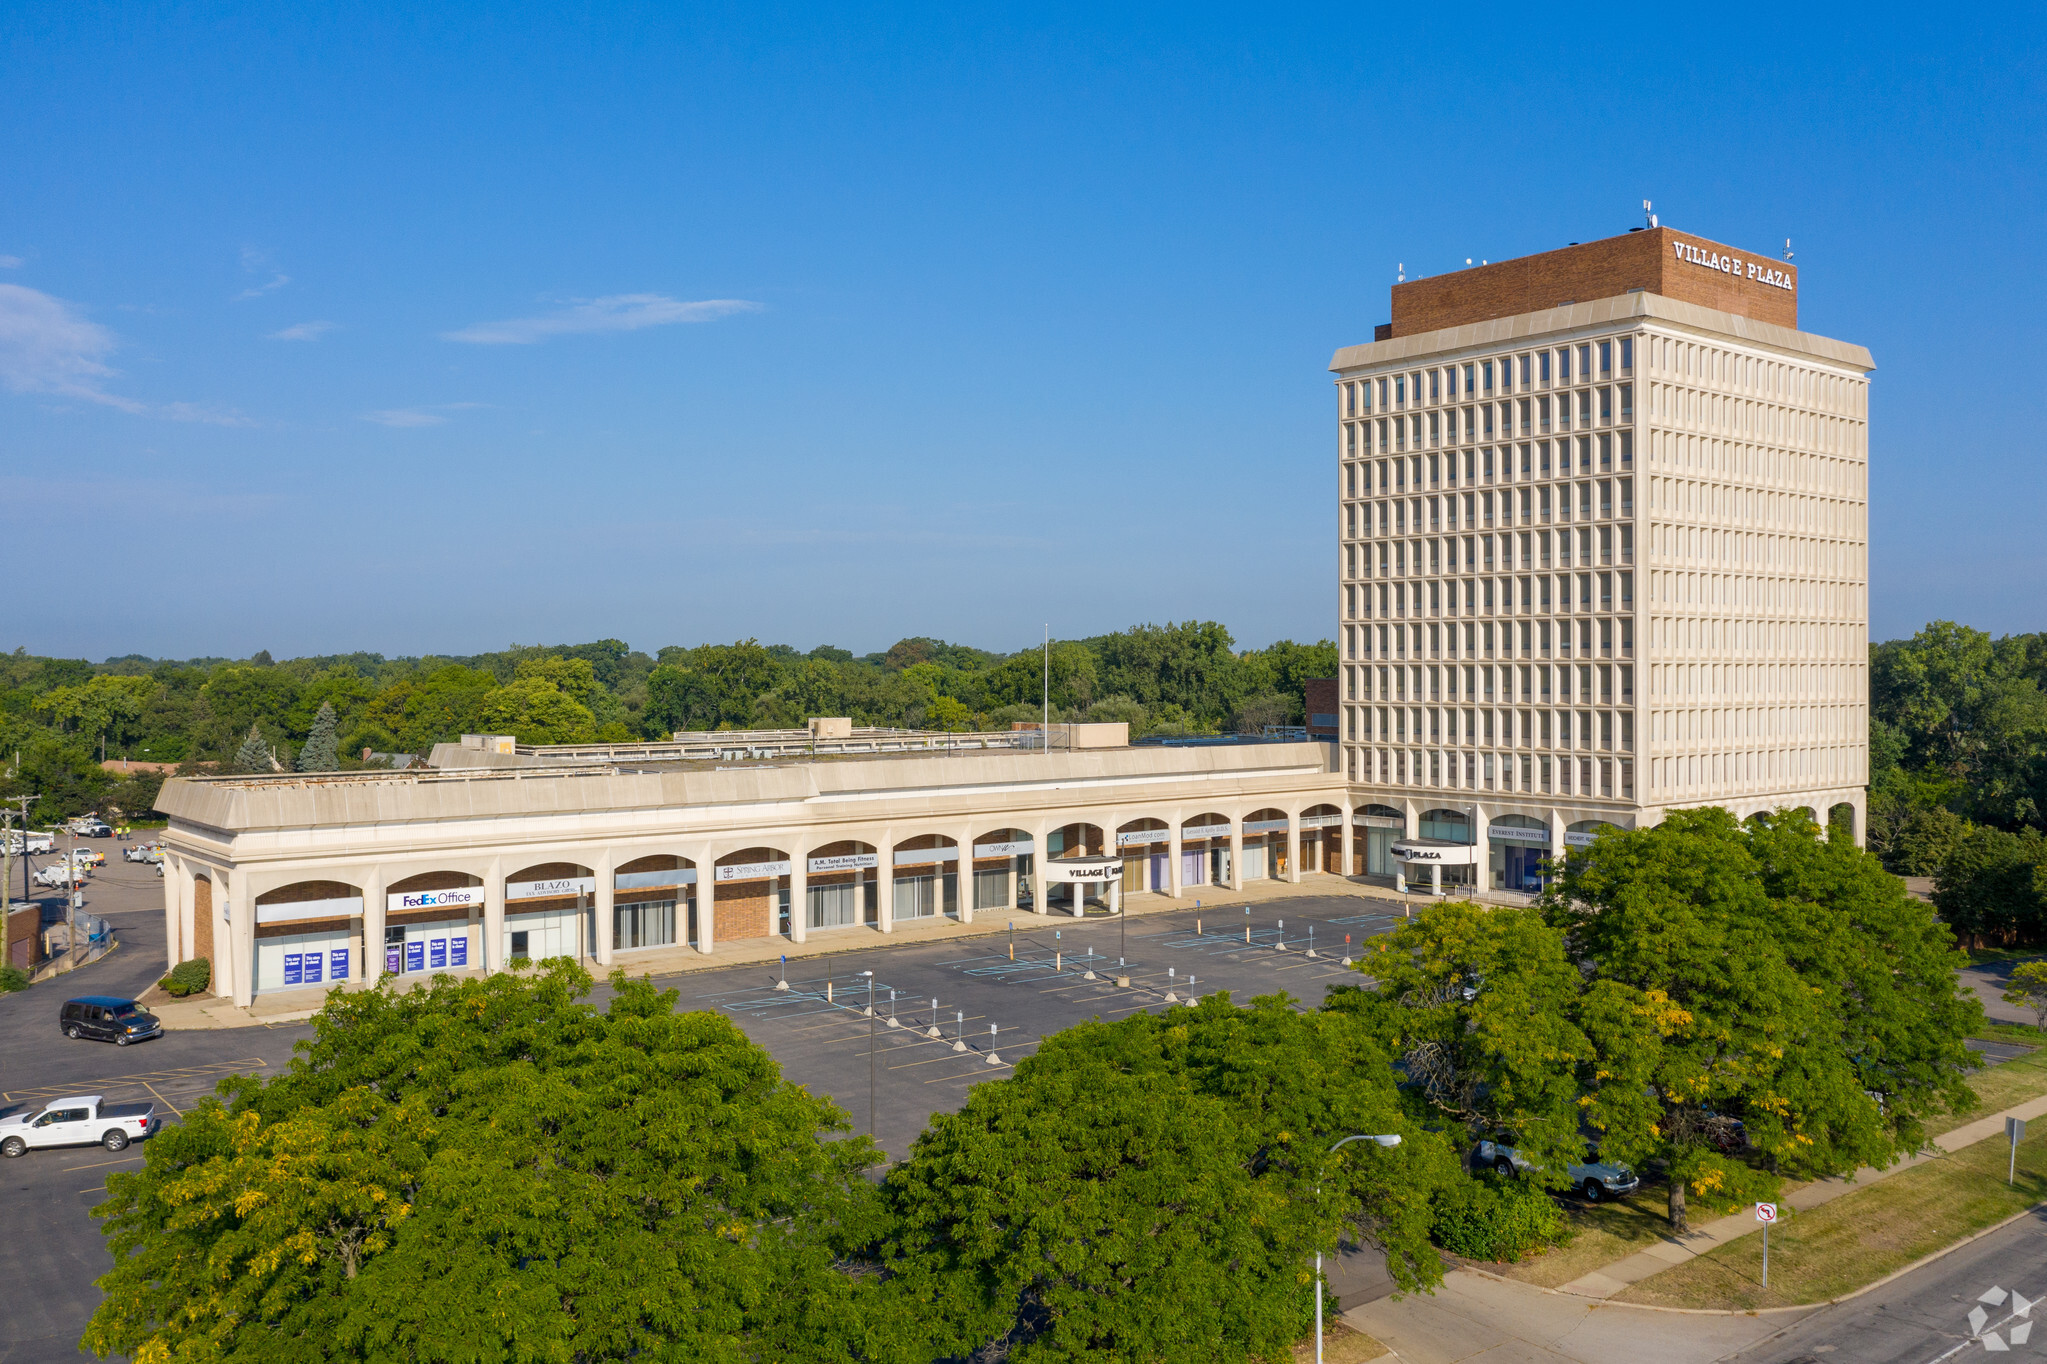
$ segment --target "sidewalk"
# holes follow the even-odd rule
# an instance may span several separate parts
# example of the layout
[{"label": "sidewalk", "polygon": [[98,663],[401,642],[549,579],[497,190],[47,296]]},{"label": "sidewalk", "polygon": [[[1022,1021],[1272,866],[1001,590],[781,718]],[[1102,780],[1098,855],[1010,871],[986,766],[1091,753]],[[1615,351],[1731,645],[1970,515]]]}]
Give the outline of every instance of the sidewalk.
[{"label": "sidewalk", "polygon": [[[1681,1237],[1673,1237],[1563,1285],[1556,1291],[1587,1298],[1608,1299],[1630,1285],[1758,1230],[1752,1210],[1714,1220]],[[2047,1095],[1953,1129],[1941,1137],[1936,1151],[1907,1158],[1883,1170],[1863,1168],[1850,1177],[1821,1179],[1790,1192],[1782,1201],[1795,1211],[1806,1211],[1921,1164],[2004,1133],[2005,1118],[2031,1119],[2047,1113]]]},{"label": "sidewalk", "polygon": [[[614,954],[613,968],[658,979],[730,966],[805,960],[839,953],[1006,935],[1012,924],[1019,935],[1048,931],[1072,920],[1063,910],[1040,916],[1027,910],[981,910],[969,925],[944,917],[896,922],[886,935],[871,925],[813,932],[805,943],[794,943],[781,936],[720,942],[709,955],[684,945]],[[1197,910],[1240,913],[1247,906],[1276,905],[1299,898],[1345,896],[1381,901],[1389,914],[1401,912],[1402,899],[1386,887],[1324,873],[1306,873],[1299,884],[1272,880],[1246,883],[1242,892],[1219,886],[1187,887],[1179,900],[1155,891],[1126,895],[1123,905],[1132,919]],[[167,1030],[247,1027],[304,1021],[320,1009],[333,986],[263,993],[246,1010],[220,998],[175,1001],[152,1008]],[[482,976],[479,967],[438,972],[459,979]],[[403,977],[399,987],[424,985],[433,975]],[[606,971],[586,957],[583,965],[600,978]],[[364,983],[350,981],[340,988],[365,989]],[[1097,909],[1086,916],[1097,921],[1107,916]],[[1410,906],[1427,902],[1427,897],[1412,896]]]}]

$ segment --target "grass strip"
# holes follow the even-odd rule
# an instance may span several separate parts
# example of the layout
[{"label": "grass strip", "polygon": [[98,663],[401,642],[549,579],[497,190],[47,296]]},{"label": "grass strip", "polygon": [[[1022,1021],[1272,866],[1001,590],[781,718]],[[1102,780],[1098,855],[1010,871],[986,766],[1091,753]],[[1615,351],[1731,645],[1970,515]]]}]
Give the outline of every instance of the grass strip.
[{"label": "grass strip", "polygon": [[[1334,1320],[1325,1323],[1324,1364],[1363,1364],[1387,1355],[1389,1349],[1372,1337]],[[1312,1334],[1294,1345],[1292,1353],[1294,1364],[1314,1364],[1316,1357],[1316,1343]]]},{"label": "grass strip", "polygon": [[2047,1199],[2047,1129],[2039,1129],[2019,1146],[2015,1186],[2005,1184],[2010,1147],[2000,1136],[1977,1143],[1801,1213],[1784,1208],[1784,1219],[1771,1232],[1769,1289],[1761,1287],[1761,1236],[1753,1233],[1627,1287],[1615,1301],[1668,1307],[1749,1310],[1824,1302],[1845,1295]]}]

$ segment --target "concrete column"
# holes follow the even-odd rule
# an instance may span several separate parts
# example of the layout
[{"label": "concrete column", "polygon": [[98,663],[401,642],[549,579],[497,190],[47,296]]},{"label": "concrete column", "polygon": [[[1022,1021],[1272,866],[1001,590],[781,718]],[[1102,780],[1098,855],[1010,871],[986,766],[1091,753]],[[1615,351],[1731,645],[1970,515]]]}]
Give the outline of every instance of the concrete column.
[{"label": "concrete column", "polygon": [[1473,836],[1478,860],[1473,867],[1473,888],[1475,898],[1492,889],[1491,883],[1489,825],[1490,821],[1487,809],[1482,805],[1473,807]]},{"label": "concrete column", "polygon": [[481,961],[487,974],[504,971],[507,967],[503,860],[499,857],[492,860],[485,874]]},{"label": "concrete column", "polygon": [[1169,895],[1176,900],[1182,898],[1182,852],[1181,819],[1175,811],[1169,829],[1168,847]]},{"label": "concrete column", "polygon": [[970,825],[955,835],[958,857],[955,866],[957,898],[957,919],[961,924],[973,923],[974,905],[974,878],[972,848],[973,833]]},{"label": "concrete column", "polygon": [[225,942],[229,949],[228,977],[233,981],[233,1002],[245,1008],[253,1001],[254,991],[253,951],[255,918],[254,885],[245,875],[238,872],[231,875],[223,873],[222,882],[216,882],[216,887],[227,895],[230,917],[224,934],[216,929],[216,950]]},{"label": "concrete column", "polygon": [[1235,892],[1241,892],[1243,888],[1242,865],[1243,834],[1242,829],[1243,820],[1241,814],[1232,814],[1230,818],[1230,827],[1229,846],[1230,852],[1229,889]]},{"label": "concrete column", "polygon": [[1341,810],[1340,841],[1339,857],[1340,861],[1339,874],[1346,878],[1353,875],[1355,857],[1353,824],[1354,814],[1347,793]]},{"label": "concrete column", "polygon": [[606,847],[594,861],[593,869],[595,882],[594,911],[595,915],[593,953],[598,966],[607,968],[612,964],[616,933],[614,908],[615,900],[615,877],[613,871],[614,858],[610,849]]},{"label": "concrete column", "polygon": [[714,922],[715,918],[716,880],[715,856],[705,855],[696,859],[699,867],[698,892],[698,946],[701,953],[708,955],[712,953],[715,945]]},{"label": "concrete column", "polygon": [[792,943],[801,944],[806,941],[807,923],[807,889],[808,849],[799,847],[791,850],[790,895],[791,899],[789,936]]},{"label": "concrete column", "polygon": [[1567,820],[1563,811],[1552,808],[1549,819],[1551,840],[1549,854],[1552,860],[1561,864],[1566,854],[1565,836]]},{"label": "concrete column", "polygon": [[1031,830],[1033,868],[1032,877],[1034,915],[1043,916],[1050,914],[1047,901],[1047,885],[1044,875],[1044,868],[1048,855],[1048,842],[1049,830],[1041,824]]},{"label": "concrete column", "polygon": [[[383,940],[386,926],[387,898],[385,874],[381,866],[374,866],[364,877],[362,887],[364,899],[363,923],[363,949],[357,967],[357,979],[370,984],[376,982],[383,972],[384,958]],[[498,877],[497,893],[502,901],[502,877]]]},{"label": "concrete column", "polygon": [[[167,857],[163,866],[163,890],[166,937],[167,970],[180,964],[183,941],[179,896],[180,877],[175,866]],[[7,949],[6,932],[7,911],[14,901],[10,885],[0,882],[0,953]]]},{"label": "concrete column", "polygon": [[1287,881],[1292,884],[1299,884],[1301,880],[1302,831],[1300,825],[1301,815],[1297,812],[1289,812],[1289,825],[1287,837],[1287,856],[1288,860]]},{"label": "concrete column", "polygon": [[1441,863],[1430,863],[1432,893],[1439,897],[1442,893],[1441,874]]},{"label": "concrete column", "polygon": [[877,925],[883,934],[893,934],[893,882],[892,843],[885,837],[877,846]]}]

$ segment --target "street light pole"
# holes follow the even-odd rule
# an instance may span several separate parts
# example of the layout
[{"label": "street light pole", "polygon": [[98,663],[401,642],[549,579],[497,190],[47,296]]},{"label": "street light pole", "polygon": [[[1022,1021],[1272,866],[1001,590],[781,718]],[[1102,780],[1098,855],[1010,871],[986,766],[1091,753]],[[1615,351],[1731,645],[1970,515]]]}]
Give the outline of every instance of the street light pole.
[{"label": "street light pole", "polygon": [[878,1135],[876,1131],[876,1066],[875,1051],[877,1039],[874,1005],[874,973],[870,970],[861,972],[868,980],[868,1014],[870,1021],[870,1093],[869,1118],[870,1136],[878,1142]]},{"label": "street light pole", "polygon": [[[1315,1276],[1315,1310],[1316,1364],[1323,1364],[1323,1282],[1322,1277],[1323,1257],[1319,1247],[1316,1253]],[[1341,1139],[1328,1148],[1329,1155],[1351,1142],[1368,1141],[1385,1148],[1397,1147],[1403,1138],[1398,1134],[1354,1134]],[[1319,1204],[1321,1186],[1318,1178],[1316,1196]]]}]

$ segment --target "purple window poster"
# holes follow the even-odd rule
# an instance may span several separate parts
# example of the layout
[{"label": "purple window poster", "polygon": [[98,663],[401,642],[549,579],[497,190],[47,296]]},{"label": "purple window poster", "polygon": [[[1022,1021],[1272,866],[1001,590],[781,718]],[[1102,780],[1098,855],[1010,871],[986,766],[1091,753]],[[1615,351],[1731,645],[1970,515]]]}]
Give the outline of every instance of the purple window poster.
[{"label": "purple window poster", "polygon": [[425,940],[408,940],[404,946],[406,972],[424,971],[425,967]]},{"label": "purple window poster", "polygon": [[283,983],[288,986],[302,984],[302,953],[285,953],[283,959]]},{"label": "purple window poster", "polygon": [[449,964],[454,967],[467,967],[467,955],[468,939],[467,934],[449,939]]},{"label": "purple window poster", "polygon": [[336,948],[331,951],[329,977],[333,981],[343,981],[349,978],[349,948]]},{"label": "purple window poster", "polygon": [[444,969],[448,964],[447,940],[443,938],[437,938],[429,941],[429,964],[432,969]]},{"label": "purple window poster", "polygon": [[323,958],[321,952],[314,950],[303,953],[303,981],[307,984],[321,983],[322,979]]},{"label": "purple window poster", "polygon": [[402,969],[402,949],[397,945],[390,945],[386,947],[385,958],[385,971],[392,973],[399,973]]}]

